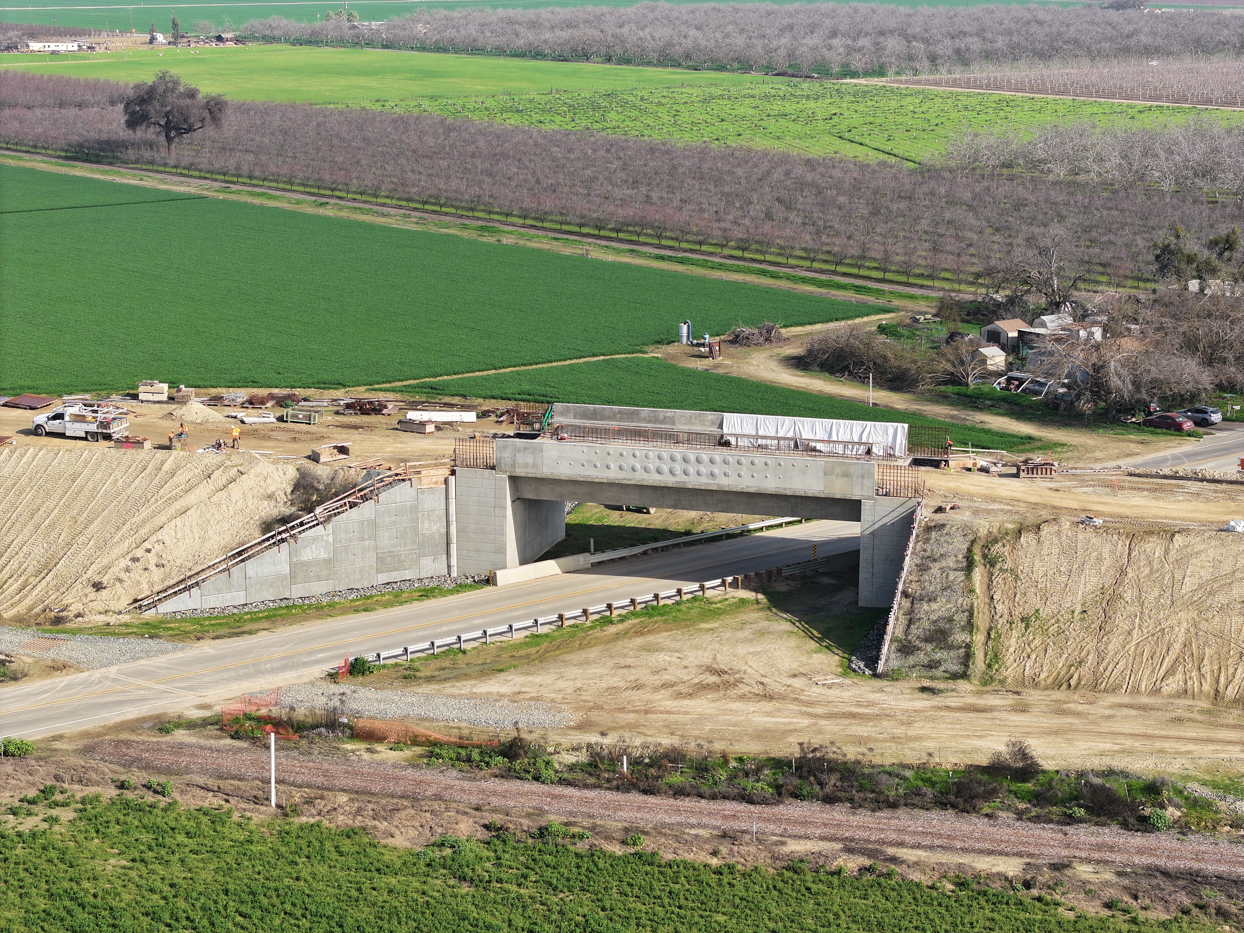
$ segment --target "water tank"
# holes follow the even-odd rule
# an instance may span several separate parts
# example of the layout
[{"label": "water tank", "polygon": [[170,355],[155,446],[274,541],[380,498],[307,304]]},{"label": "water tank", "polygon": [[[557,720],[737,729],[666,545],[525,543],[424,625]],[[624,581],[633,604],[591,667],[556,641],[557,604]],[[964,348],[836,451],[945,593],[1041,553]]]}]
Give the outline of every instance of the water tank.
[{"label": "water tank", "polygon": [[691,321],[687,320],[679,324],[679,333],[678,342],[685,345],[691,343]]}]

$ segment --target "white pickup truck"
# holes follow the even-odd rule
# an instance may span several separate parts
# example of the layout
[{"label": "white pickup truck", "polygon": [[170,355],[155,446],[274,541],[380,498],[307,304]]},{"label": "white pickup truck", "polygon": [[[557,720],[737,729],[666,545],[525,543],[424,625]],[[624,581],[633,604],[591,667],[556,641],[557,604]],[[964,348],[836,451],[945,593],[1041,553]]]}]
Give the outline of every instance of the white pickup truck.
[{"label": "white pickup truck", "polygon": [[90,441],[98,441],[102,437],[110,440],[128,435],[129,426],[125,410],[108,406],[88,405],[64,405],[48,413],[34,416],[32,420],[34,434],[40,437],[50,434],[62,434],[67,437],[85,438]]}]

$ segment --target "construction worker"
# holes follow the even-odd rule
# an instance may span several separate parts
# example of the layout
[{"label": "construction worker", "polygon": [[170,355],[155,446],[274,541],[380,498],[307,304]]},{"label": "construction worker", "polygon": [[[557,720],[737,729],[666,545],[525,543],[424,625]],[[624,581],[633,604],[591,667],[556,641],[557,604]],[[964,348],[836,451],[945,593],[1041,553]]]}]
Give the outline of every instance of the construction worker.
[{"label": "construction worker", "polygon": [[239,449],[240,447],[240,427],[236,423],[232,429],[232,448]]}]

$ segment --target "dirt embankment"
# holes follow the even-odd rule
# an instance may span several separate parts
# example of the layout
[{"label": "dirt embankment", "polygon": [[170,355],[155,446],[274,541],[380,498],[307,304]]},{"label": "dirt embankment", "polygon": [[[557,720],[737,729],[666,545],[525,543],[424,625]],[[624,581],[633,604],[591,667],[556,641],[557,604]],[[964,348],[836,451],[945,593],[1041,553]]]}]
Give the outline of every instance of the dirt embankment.
[{"label": "dirt embankment", "polygon": [[928,676],[965,677],[1012,687],[1181,696],[1223,704],[1240,700],[1244,689],[1244,537],[1222,532],[1152,524],[1140,528],[1117,522],[1091,528],[1058,516],[1010,521],[964,513],[930,517],[922,527],[906,585],[887,669]]},{"label": "dirt embankment", "polygon": [[265,462],[249,454],[207,457],[177,452],[100,449],[55,450],[30,447],[0,449],[0,513],[4,518],[4,533],[0,542],[0,619],[26,619],[54,608],[87,613],[119,610],[132,600],[262,534],[262,524],[289,512],[291,490],[301,467]]}]

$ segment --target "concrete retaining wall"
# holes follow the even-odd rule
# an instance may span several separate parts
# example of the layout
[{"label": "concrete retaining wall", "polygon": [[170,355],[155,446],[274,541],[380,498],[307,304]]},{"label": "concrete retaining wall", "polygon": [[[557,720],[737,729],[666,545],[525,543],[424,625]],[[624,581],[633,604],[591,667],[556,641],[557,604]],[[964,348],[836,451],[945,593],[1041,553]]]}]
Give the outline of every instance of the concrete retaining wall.
[{"label": "concrete retaining wall", "polygon": [[908,542],[911,536],[913,517],[920,499],[878,498],[861,503],[861,519],[859,593],[858,603],[862,607],[888,607],[892,605]]},{"label": "concrete retaining wall", "polygon": [[376,500],[369,501],[299,536],[297,540],[265,552],[183,594],[158,605],[159,612],[224,608],[258,601],[312,596],[322,593],[447,574],[446,498],[444,486],[419,487],[404,483],[384,491]]},{"label": "concrete retaining wall", "polygon": [[565,536],[565,507],[562,499],[520,498],[507,476],[490,470],[456,469],[456,547],[458,572],[465,574],[479,573],[516,567],[534,561]]}]

